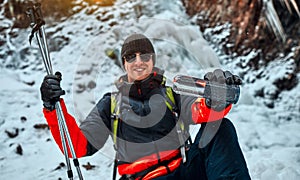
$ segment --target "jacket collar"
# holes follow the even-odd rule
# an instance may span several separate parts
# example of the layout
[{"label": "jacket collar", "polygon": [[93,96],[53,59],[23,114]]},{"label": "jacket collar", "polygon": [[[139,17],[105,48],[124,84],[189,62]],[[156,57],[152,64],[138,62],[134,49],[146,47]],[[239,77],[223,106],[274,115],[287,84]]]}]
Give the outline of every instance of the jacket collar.
[{"label": "jacket collar", "polygon": [[165,86],[165,77],[163,76],[164,72],[164,71],[158,68],[154,67],[152,72],[146,79],[138,81],[134,81],[133,83],[129,83],[127,79],[127,75],[124,75],[119,78],[115,83],[116,86],[119,91],[124,95],[138,99],[145,99],[150,98],[151,94],[150,92],[154,89]]}]

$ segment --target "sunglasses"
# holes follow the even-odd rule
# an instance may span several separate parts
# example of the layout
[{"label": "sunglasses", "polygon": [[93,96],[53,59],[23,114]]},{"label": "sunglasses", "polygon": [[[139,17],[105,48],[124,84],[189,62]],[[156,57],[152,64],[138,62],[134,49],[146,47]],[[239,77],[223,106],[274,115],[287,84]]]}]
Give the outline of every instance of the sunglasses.
[{"label": "sunglasses", "polygon": [[[152,57],[152,54],[150,53],[146,53],[144,54],[140,54],[138,55],[140,58],[142,62],[149,62]],[[125,61],[129,63],[131,63],[135,61],[137,56],[137,54],[131,54],[124,56]]]}]

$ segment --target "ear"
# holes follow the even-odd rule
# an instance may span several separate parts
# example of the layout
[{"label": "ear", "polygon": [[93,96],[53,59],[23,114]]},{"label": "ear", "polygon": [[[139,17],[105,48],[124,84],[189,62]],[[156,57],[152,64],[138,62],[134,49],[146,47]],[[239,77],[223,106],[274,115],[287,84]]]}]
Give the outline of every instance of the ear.
[{"label": "ear", "polygon": [[128,63],[126,62],[124,62],[124,65],[123,65],[126,72],[128,72]]}]

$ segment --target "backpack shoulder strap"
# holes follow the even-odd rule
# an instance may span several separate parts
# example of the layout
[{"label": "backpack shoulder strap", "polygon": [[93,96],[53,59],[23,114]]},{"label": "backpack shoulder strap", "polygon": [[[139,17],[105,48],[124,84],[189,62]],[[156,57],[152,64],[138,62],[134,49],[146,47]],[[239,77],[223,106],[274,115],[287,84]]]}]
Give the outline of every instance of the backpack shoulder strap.
[{"label": "backpack shoulder strap", "polygon": [[176,127],[179,140],[180,144],[180,150],[183,162],[184,164],[186,161],[186,157],[185,148],[186,142],[184,139],[184,134],[188,135],[188,142],[192,143],[191,142],[191,139],[188,131],[186,127],[185,129],[185,125],[182,119],[179,118],[179,108],[177,107],[175,99],[172,88],[170,87],[166,87],[165,98],[166,104],[171,111],[173,113],[176,120]]},{"label": "backpack shoulder strap", "polygon": [[178,109],[176,105],[176,102],[174,97],[172,88],[168,86],[166,88],[165,96],[166,96],[165,98],[167,107],[172,111],[177,111]]},{"label": "backpack shoulder strap", "polygon": [[120,109],[121,97],[120,93],[115,93],[117,92],[113,93],[112,92],[111,97],[111,127],[113,135],[113,141],[116,147],[117,137],[117,132],[119,119]]},{"label": "backpack shoulder strap", "polygon": [[111,94],[111,127],[113,135],[113,139],[114,145],[116,151],[114,163],[113,170],[113,174],[112,179],[115,180],[116,180],[117,168],[118,161],[117,156],[118,156],[117,141],[117,135],[118,125],[119,119],[120,109],[121,93],[114,92],[112,93]]}]

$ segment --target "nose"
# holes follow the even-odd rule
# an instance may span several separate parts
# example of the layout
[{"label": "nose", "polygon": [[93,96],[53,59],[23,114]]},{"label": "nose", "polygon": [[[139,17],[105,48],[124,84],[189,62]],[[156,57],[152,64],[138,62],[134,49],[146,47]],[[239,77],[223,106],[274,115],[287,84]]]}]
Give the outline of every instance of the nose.
[{"label": "nose", "polygon": [[138,65],[143,63],[143,61],[141,59],[140,54],[136,54],[136,59],[135,63]]}]

